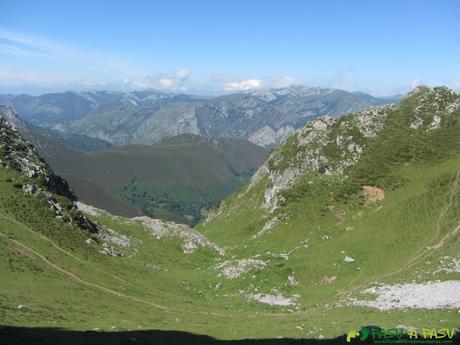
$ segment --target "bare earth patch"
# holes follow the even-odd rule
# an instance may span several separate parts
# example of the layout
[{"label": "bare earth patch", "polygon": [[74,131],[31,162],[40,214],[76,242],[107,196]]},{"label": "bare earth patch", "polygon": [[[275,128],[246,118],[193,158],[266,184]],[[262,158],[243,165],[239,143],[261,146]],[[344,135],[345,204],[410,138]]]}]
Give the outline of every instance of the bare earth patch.
[{"label": "bare earth patch", "polygon": [[395,309],[435,309],[460,308],[460,295],[458,292],[460,289],[460,281],[451,280],[449,281],[432,281],[420,284],[412,283],[392,285],[383,285],[377,286],[364,290],[364,293],[376,296],[375,300],[362,300],[352,299],[351,304],[355,306],[359,306],[375,308],[384,311]]},{"label": "bare earth patch", "polygon": [[362,192],[367,201],[371,203],[381,201],[385,198],[385,194],[384,190],[377,187],[371,186],[363,186],[363,190]]}]

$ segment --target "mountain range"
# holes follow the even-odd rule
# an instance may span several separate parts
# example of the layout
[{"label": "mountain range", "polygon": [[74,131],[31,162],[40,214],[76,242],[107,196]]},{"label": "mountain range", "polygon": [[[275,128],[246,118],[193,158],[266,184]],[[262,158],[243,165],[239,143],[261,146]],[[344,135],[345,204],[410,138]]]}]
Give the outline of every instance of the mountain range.
[{"label": "mountain range", "polygon": [[117,146],[129,144],[153,144],[165,138],[185,133],[213,137],[229,137],[246,139],[258,145],[269,147],[276,146],[297,130],[316,117],[324,115],[336,116],[374,106],[397,102],[399,98],[377,98],[363,93],[323,88],[312,88],[301,85],[296,85],[285,88],[254,90],[216,97],[208,98],[150,90],[129,92],[111,92],[105,91],[83,92],[65,92],[38,96],[20,95],[0,95],[0,104],[12,106],[21,118],[34,125],[56,130],[67,135],[85,135]]},{"label": "mountain range", "polygon": [[[199,333],[222,339],[251,339],[271,343],[278,338],[322,339],[357,333],[364,327],[402,330],[443,329],[446,337],[454,337],[458,323],[460,273],[460,95],[444,87],[418,87],[396,105],[387,105],[359,111],[338,118],[327,116],[315,119],[275,148],[245,186],[227,198],[195,228],[143,216],[127,219],[77,201],[64,179],[59,179],[17,129],[0,118],[0,271],[1,277],[0,314],[4,325],[26,327],[23,337],[40,337],[32,328],[57,327],[83,331],[88,339],[95,333],[151,329]],[[173,138],[174,145],[185,137]],[[201,342],[218,343],[210,338]]]}]

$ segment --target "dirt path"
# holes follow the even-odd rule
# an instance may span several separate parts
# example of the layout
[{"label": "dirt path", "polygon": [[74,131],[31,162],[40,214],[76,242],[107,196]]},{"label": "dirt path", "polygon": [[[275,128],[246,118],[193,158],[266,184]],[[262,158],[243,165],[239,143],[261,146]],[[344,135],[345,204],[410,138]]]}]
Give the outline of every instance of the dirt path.
[{"label": "dirt path", "polygon": [[115,296],[121,298],[134,302],[141,303],[167,312],[176,313],[182,313],[201,314],[215,316],[234,317],[231,315],[212,312],[196,311],[178,309],[169,307],[162,305],[130,295],[125,294],[104,286],[84,280],[68,270],[54,263],[38,252],[22,243],[14,239],[9,238],[8,236],[1,232],[0,231],[0,236],[13,245],[15,250],[16,250],[22,255],[26,255],[29,257],[32,255],[41,259],[44,263],[73,280],[81,284]]},{"label": "dirt path", "polygon": [[129,283],[128,281],[116,275],[110,273],[78,257],[66,250],[62,248],[50,239],[44,235],[34,230],[22,223],[21,223],[14,219],[0,212],[0,216],[8,221],[13,223],[27,230],[50,244],[54,247],[59,251],[71,257],[77,261],[91,267],[99,272],[104,274],[124,283]]}]

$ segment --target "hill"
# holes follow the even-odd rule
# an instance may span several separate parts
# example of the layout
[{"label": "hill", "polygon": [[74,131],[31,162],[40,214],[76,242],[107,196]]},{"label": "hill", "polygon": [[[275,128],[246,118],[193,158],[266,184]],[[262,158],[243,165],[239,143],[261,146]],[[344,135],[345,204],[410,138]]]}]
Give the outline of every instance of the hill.
[{"label": "hill", "polygon": [[[76,136],[79,140],[70,142],[59,135],[57,139],[52,131],[32,125],[20,119],[10,107],[4,106],[0,106],[0,118],[6,119],[10,125],[14,127],[25,139],[33,145],[35,150],[49,163],[55,158],[58,162],[62,159],[76,160],[80,157],[85,157],[85,153],[67,146],[64,144],[69,144],[80,147],[83,147],[91,151],[101,149],[104,145],[91,138],[81,138],[77,135],[72,137],[74,140]],[[112,212],[126,216],[133,217],[142,214],[141,210],[132,205],[128,202],[114,193],[88,180],[76,178],[78,183],[70,183],[76,185],[79,197],[84,199],[88,198],[97,205],[107,206]],[[82,145],[76,145],[82,139]]]},{"label": "hill", "polygon": [[310,88],[299,84],[288,88],[250,91],[210,98],[201,98],[193,96],[167,93],[151,90],[127,93],[117,92],[93,92],[48,94],[35,97],[24,95],[0,95],[0,102],[13,107],[21,118],[35,125],[55,129],[70,135],[84,135],[102,140],[118,146],[129,144],[153,144],[164,138],[186,133],[212,137],[230,137],[246,139],[258,145],[269,147],[276,146],[308,122],[321,115],[337,116],[374,106],[396,102],[400,99],[377,98],[363,93],[324,88]]},{"label": "hill", "polygon": [[[252,268],[261,272],[250,278],[250,274],[240,278],[238,287],[249,297],[274,303],[287,303],[313,318],[311,311],[330,321],[345,323],[359,313],[366,313],[367,323],[389,326],[397,322],[416,327],[445,320],[452,327],[460,300],[445,298],[459,283],[458,257],[460,226],[460,96],[449,89],[420,87],[405,97],[400,104],[362,111],[339,118],[325,117],[317,119],[299,131],[271,153],[265,164],[256,173],[248,186],[230,197],[198,227],[202,233],[226,248],[235,262],[252,262]],[[427,308],[440,319],[428,319],[424,312]]]}]

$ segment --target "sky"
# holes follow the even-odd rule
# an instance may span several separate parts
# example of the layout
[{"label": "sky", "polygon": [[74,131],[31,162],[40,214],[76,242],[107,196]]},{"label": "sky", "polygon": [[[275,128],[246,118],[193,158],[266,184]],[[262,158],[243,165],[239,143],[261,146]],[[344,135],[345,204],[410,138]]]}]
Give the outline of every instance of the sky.
[{"label": "sky", "polygon": [[460,0],[428,0],[318,1],[270,0],[158,1],[84,1],[42,1],[0,0],[0,92],[37,94],[54,91],[99,89],[126,90],[150,88],[199,94],[217,94],[257,88],[284,87],[294,84],[337,88],[383,96],[403,93],[420,84],[439,85],[460,89]]}]

